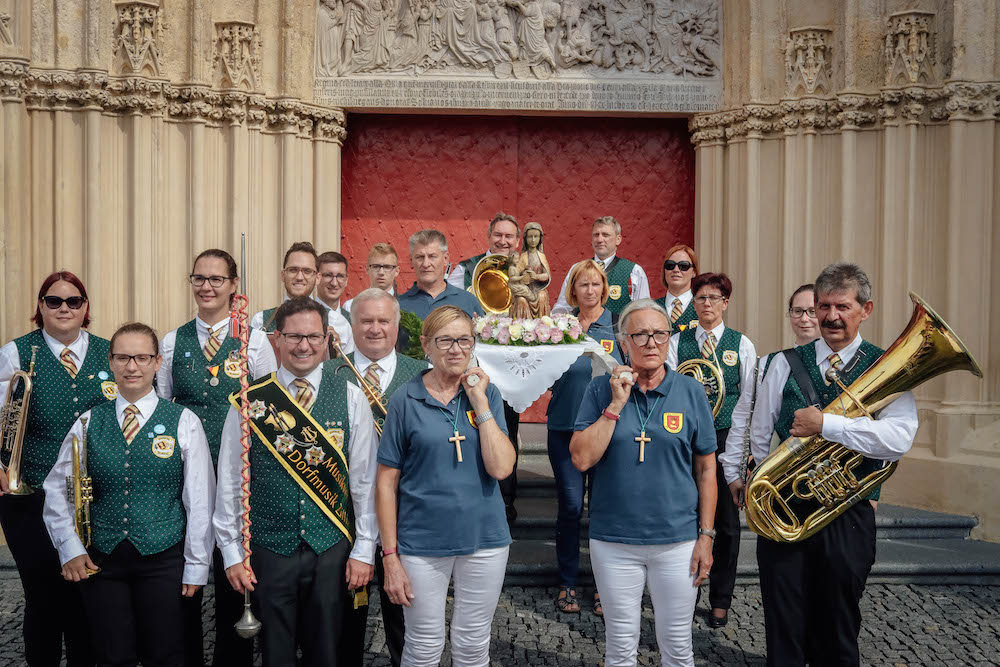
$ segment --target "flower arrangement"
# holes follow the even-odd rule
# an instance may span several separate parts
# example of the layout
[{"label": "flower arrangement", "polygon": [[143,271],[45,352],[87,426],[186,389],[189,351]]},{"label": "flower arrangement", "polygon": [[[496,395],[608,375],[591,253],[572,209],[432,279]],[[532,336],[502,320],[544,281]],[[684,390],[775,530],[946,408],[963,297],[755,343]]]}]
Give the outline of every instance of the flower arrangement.
[{"label": "flower arrangement", "polygon": [[475,333],[480,341],[489,344],[520,346],[553,345],[582,342],[585,338],[580,322],[575,316],[564,313],[533,319],[513,318],[491,314],[477,318],[475,324]]}]

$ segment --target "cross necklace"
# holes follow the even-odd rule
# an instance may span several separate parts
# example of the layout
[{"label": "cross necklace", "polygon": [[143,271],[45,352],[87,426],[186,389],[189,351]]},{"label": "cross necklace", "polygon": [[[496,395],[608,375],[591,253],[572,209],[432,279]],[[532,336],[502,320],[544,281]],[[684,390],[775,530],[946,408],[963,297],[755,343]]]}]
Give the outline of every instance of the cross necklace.
[{"label": "cross necklace", "polygon": [[644,462],[644,452],[645,444],[653,440],[645,435],[645,428],[651,416],[655,411],[657,405],[663,397],[662,393],[653,404],[645,418],[642,418],[636,398],[634,405],[641,430],[640,435],[633,438],[640,445],[639,454],[639,463]]},{"label": "cross necklace", "polygon": [[452,425],[454,434],[447,440],[455,444],[456,454],[458,463],[462,463],[463,460],[461,446],[461,442],[465,440],[466,436],[460,435],[457,426],[459,419],[462,414],[461,407],[461,393],[459,393],[457,401],[455,417],[453,422],[442,408],[438,407],[439,410]]}]

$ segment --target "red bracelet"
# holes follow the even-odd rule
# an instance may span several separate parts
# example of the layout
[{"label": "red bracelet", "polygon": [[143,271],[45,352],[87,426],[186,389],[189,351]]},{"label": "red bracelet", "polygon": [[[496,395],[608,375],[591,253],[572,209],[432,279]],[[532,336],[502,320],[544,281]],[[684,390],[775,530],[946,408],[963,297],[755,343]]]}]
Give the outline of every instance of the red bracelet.
[{"label": "red bracelet", "polygon": [[397,554],[397,549],[393,548],[394,549],[389,549],[387,550],[383,549],[383,552],[382,557],[384,558],[389,555],[396,554]]},{"label": "red bracelet", "polygon": [[612,413],[606,408],[602,413],[604,417],[608,418],[610,420],[617,422],[619,419],[619,415]]}]

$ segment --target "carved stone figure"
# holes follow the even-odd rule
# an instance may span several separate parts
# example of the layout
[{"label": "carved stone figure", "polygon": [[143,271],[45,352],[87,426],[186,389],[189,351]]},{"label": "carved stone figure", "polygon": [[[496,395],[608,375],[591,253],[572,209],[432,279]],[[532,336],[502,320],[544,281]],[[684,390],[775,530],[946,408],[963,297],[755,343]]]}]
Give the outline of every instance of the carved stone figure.
[{"label": "carved stone figure", "polygon": [[341,47],[343,43],[344,33],[345,11],[343,0],[320,0],[320,8],[317,16],[316,45],[315,50],[317,58],[316,69],[318,76],[335,76],[341,60]]},{"label": "carved stone figure", "polygon": [[511,254],[508,271],[509,283],[513,299],[510,311],[510,317],[537,318],[550,314],[551,310],[546,288],[551,280],[549,265],[542,250],[543,231],[541,225],[535,221],[525,225],[522,250]]}]

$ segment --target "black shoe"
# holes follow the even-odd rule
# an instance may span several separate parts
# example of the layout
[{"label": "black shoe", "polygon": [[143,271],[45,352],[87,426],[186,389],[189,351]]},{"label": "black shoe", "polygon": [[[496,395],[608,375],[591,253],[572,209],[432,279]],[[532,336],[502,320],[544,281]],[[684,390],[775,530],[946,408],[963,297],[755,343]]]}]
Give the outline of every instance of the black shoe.
[{"label": "black shoe", "polygon": [[709,612],[708,616],[707,623],[710,628],[720,628],[726,626],[728,621],[728,613],[724,616],[720,618]]}]

